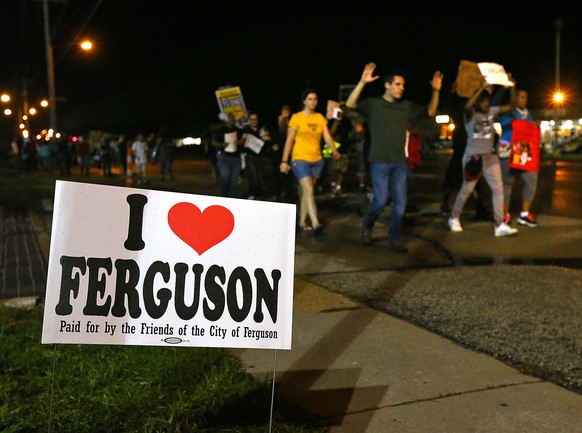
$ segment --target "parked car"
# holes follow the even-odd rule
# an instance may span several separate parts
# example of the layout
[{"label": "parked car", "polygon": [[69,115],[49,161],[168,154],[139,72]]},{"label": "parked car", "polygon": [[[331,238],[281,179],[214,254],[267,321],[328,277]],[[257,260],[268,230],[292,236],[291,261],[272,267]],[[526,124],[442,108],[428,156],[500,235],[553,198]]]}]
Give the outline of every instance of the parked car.
[{"label": "parked car", "polygon": [[559,149],[561,154],[582,154],[582,135],[576,137],[569,141],[565,142],[561,144]]}]

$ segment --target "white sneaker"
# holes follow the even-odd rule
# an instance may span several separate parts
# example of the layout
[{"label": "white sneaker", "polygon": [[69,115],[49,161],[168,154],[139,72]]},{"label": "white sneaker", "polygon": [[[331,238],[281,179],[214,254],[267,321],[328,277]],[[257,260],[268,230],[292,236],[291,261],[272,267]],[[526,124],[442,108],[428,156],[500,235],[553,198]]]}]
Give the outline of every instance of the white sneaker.
[{"label": "white sneaker", "polygon": [[460,223],[460,220],[457,218],[450,217],[448,220],[448,225],[449,227],[451,232],[461,232],[464,230],[463,229]]},{"label": "white sneaker", "polygon": [[501,223],[500,225],[495,228],[495,232],[494,233],[496,237],[509,236],[514,235],[519,231],[515,228],[513,228],[509,226],[509,225],[505,223]]}]

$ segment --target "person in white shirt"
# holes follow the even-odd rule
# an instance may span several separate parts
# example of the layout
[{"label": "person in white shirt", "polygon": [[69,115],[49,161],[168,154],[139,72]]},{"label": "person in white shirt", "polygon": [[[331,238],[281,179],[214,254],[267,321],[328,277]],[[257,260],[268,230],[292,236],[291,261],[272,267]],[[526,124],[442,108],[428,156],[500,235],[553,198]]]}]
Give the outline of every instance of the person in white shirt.
[{"label": "person in white shirt", "polygon": [[135,170],[138,181],[138,185],[150,183],[147,177],[148,146],[148,144],[145,139],[143,134],[139,133],[136,137],[136,140],[132,144],[131,150],[133,154],[135,165]]}]

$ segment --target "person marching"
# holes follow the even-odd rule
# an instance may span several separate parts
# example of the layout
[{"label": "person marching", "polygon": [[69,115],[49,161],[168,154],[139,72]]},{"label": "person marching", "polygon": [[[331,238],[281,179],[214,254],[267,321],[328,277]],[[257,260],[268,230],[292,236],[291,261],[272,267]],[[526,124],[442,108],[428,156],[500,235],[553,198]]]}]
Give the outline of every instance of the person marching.
[{"label": "person marching", "polygon": [[[303,232],[313,232],[321,235],[323,227],[319,220],[314,195],[314,187],[317,181],[321,176],[325,163],[322,155],[321,144],[322,137],[327,145],[332,149],[334,159],[339,159],[340,155],[335,147],[334,141],[328,128],[326,118],[320,113],[316,112],[318,101],[317,92],[313,89],[307,89],[302,92],[303,110],[293,114],[289,120],[287,136],[280,166],[280,171],[286,174],[289,170],[291,156],[291,168],[301,187],[301,193],[299,217],[299,226]],[[309,216],[310,224],[306,223]]]},{"label": "person marching", "polygon": [[491,96],[488,90],[492,87],[483,79],[482,83],[468,100],[465,106],[465,128],[467,132],[467,143],[462,162],[465,169],[471,160],[482,162],[482,170],[474,176],[469,178],[465,176],[461,188],[456,197],[448,224],[451,232],[462,232],[463,230],[460,219],[465,203],[473,191],[480,177],[484,177],[491,190],[493,208],[495,224],[494,235],[500,237],[514,235],[519,231],[504,222],[503,203],[503,190],[501,170],[498,154],[494,152],[495,136],[494,121],[501,114],[509,112],[515,106],[515,80],[509,75],[509,80],[513,83],[510,103],[502,106],[491,106]]}]

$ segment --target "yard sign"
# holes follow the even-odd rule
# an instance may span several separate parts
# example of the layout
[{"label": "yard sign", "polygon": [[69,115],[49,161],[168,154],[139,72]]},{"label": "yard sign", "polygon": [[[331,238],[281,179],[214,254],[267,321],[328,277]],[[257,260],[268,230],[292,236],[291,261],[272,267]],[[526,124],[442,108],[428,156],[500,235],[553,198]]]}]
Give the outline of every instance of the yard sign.
[{"label": "yard sign", "polygon": [[295,205],[254,201],[61,181],[57,181],[56,188],[42,337],[42,343],[213,347],[279,349],[291,349],[295,229]]}]

